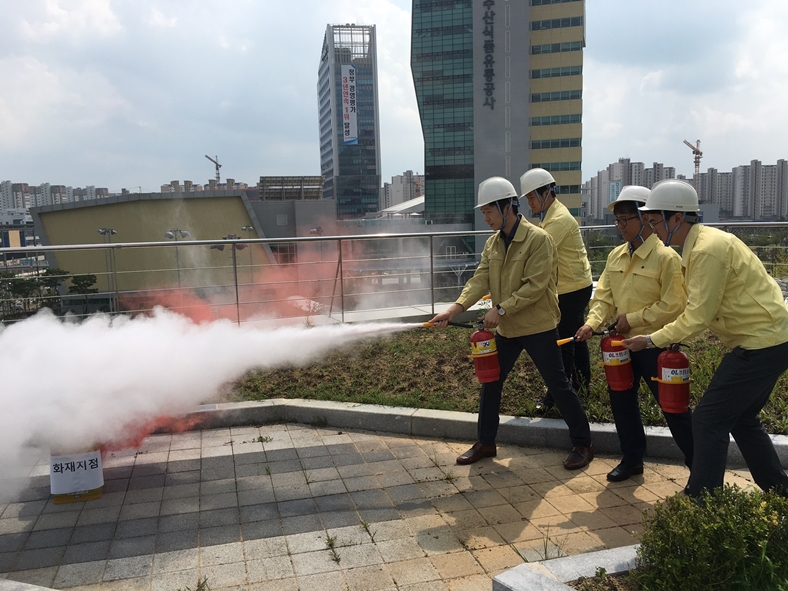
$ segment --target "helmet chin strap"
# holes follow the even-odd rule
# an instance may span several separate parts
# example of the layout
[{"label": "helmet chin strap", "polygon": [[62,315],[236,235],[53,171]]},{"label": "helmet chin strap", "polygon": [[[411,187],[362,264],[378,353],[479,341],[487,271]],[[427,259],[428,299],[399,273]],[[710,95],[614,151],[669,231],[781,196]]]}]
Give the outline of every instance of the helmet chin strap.
[{"label": "helmet chin strap", "polygon": [[537,199],[541,205],[540,212],[539,211],[540,224],[543,220],[547,210],[550,207],[545,207],[545,203],[549,197],[550,189],[548,189],[544,192],[548,195],[543,199],[541,198],[537,189],[536,194]]},{"label": "helmet chin strap", "polygon": [[501,232],[503,232],[506,224],[506,220],[509,212],[513,211],[512,210],[512,202],[514,198],[511,198],[509,204],[509,208],[508,212],[504,214],[499,202],[496,202],[496,205],[502,218]]},{"label": "helmet chin strap", "polygon": [[670,246],[671,239],[674,234],[679,228],[683,222],[685,217],[684,213],[681,214],[682,217],[681,220],[672,231],[669,229],[667,211],[662,210],[663,219],[663,223],[667,232],[667,236],[664,242],[665,246]]},{"label": "helmet chin strap", "polygon": [[630,255],[635,249],[635,244],[639,238],[642,243],[646,242],[642,235],[642,233],[645,227],[643,223],[642,214],[639,210],[637,210],[638,220],[639,218],[640,227],[639,231],[637,235],[630,243]]}]

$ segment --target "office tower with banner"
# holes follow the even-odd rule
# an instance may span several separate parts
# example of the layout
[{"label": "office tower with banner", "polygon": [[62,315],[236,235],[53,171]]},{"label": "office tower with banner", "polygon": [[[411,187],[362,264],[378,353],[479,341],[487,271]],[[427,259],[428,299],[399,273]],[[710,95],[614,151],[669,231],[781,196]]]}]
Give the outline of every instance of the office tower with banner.
[{"label": "office tower with banner", "polygon": [[[532,167],[549,169],[560,188],[559,199],[577,216],[581,215],[582,96],[585,0],[413,0],[411,65],[425,143],[425,217],[434,222],[474,222],[477,228],[486,228],[480,217],[473,218],[474,195],[480,182],[491,176],[504,176],[519,189],[519,177]],[[530,214],[526,205],[521,211]]]},{"label": "office tower with banner", "polygon": [[324,180],[323,198],[336,200],[337,219],[359,218],[378,209],[381,178],[376,49],[376,30],[374,25],[327,25],[320,59],[317,90],[319,115],[321,174]]}]

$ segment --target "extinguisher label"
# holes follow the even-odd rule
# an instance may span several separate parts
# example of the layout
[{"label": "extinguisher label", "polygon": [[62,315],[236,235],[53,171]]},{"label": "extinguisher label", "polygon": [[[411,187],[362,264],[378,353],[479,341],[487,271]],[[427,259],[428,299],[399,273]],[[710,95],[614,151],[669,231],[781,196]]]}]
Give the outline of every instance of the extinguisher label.
[{"label": "extinguisher label", "polygon": [[603,363],[606,365],[622,365],[630,362],[630,353],[628,349],[625,349],[620,351],[602,351],[603,359]]},{"label": "extinguisher label", "polygon": [[472,355],[488,355],[497,352],[496,344],[494,340],[484,341],[472,342]]},{"label": "extinguisher label", "polygon": [[690,382],[690,368],[662,368],[662,380],[666,382],[677,383]]}]

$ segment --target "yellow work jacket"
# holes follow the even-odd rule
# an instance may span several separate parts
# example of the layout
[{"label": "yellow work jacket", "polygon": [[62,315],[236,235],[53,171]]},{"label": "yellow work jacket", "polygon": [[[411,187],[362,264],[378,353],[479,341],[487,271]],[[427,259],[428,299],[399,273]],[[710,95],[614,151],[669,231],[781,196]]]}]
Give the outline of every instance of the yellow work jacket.
[{"label": "yellow work jacket", "polygon": [[558,294],[570,293],[587,287],[592,284],[591,268],[578,224],[567,208],[556,199],[550,206],[539,226],[545,230],[553,238],[558,254]]},{"label": "yellow work jacket", "polygon": [[687,307],[677,319],[651,335],[654,344],[661,347],[689,338],[709,327],[728,348],[761,349],[788,342],[788,310],[779,286],[767,273],[762,263],[748,247],[732,234],[696,223],[689,231],[683,248],[682,265],[688,296]]},{"label": "yellow work jacket", "polygon": [[556,286],[557,273],[556,250],[552,240],[548,234],[519,215],[520,222],[512,241],[507,250],[499,231],[488,239],[483,250],[480,263],[473,276],[467,283],[456,303],[467,309],[490,291],[493,306],[499,305],[507,312],[500,319],[498,334],[511,338],[539,333],[554,329],[560,319]]},{"label": "yellow work jacket", "polygon": [[686,297],[681,269],[681,257],[671,248],[665,247],[656,235],[652,234],[634,252],[630,258],[628,242],[614,249],[608,257],[605,269],[599,278],[586,323],[595,331],[605,322],[624,313],[632,329],[631,334],[650,334],[677,318],[684,308]]}]

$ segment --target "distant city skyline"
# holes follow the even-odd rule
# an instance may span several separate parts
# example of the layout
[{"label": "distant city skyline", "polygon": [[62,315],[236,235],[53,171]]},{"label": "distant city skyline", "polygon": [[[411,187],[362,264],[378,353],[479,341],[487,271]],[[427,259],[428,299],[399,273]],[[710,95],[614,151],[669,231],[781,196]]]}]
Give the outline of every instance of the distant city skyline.
[{"label": "distant city skyline", "polygon": [[[375,24],[378,28],[381,117],[381,174],[384,180],[406,170],[424,170],[424,148],[410,66],[411,0],[299,0],[298,43],[293,43],[293,4],[269,1],[215,5],[199,0],[186,4],[163,4],[148,0],[122,4],[101,0],[2,0],[5,26],[0,43],[0,75],[4,89],[0,104],[0,127],[4,132],[0,148],[0,180],[103,186],[116,193],[123,187],[151,192],[175,178],[205,185],[215,172],[203,154],[218,155],[225,175],[253,185],[261,175],[298,175],[319,173],[319,147],[315,84],[320,49],[326,24]],[[623,154],[634,161],[671,163],[679,174],[693,175],[692,152],[681,142],[701,140],[704,157],[700,168],[730,169],[755,157],[769,163],[781,158],[782,140],[788,133],[788,117],[782,99],[788,92],[788,41],[782,33],[788,26],[788,2],[769,0],[636,3],[626,0],[597,0],[587,5],[584,68],[583,181]]]}]

